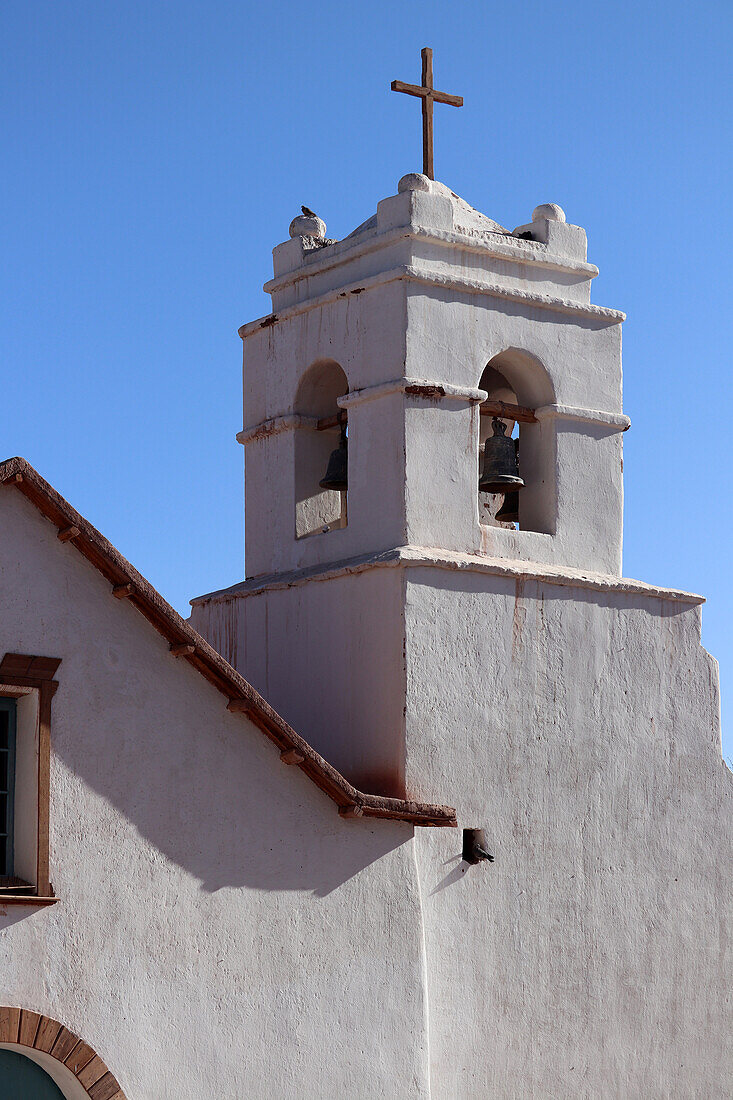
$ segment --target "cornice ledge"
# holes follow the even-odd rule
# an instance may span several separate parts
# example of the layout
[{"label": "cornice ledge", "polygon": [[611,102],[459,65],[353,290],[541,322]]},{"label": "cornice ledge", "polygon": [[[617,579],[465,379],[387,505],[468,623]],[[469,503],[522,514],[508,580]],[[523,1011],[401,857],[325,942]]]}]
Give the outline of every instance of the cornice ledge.
[{"label": "cornice ledge", "polygon": [[431,565],[441,568],[471,572],[480,572],[516,579],[531,579],[546,583],[613,593],[638,595],[695,605],[705,603],[705,597],[684,591],[651,585],[645,582],[623,577],[566,567],[512,559],[501,559],[465,554],[433,548],[407,545],[399,549],[399,562],[406,565]]},{"label": "cornice ledge", "polygon": [[333,251],[334,245],[343,245],[343,240],[306,254],[303,264],[290,271],[266,281],[262,290],[270,294],[279,292],[303,279],[323,274],[402,240],[426,241],[446,248],[455,247],[465,252],[569,274],[582,275],[592,280],[600,273],[597,266],[586,262],[569,259],[547,251],[543,242],[528,241],[505,234],[487,232],[486,237],[477,237],[458,231],[448,232],[421,226],[402,226],[355,242],[351,248]]},{"label": "cornice ledge", "polygon": [[514,237],[510,234],[503,234],[487,231],[487,238],[470,236],[464,233],[451,233],[415,226],[408,235],[415,239],[425,239],[447,247],[457,246],[464,251],[568,274],[581,274],[591,279],[598,276],[599,270],[597,266],[588,262],[566,259],[557,254],[546,251],[546,246],[541,242],[529,241]]},{"label": "cornice ledge", "polygon": [[267,590],[285,589],[301,583],[325,580],[378,567],[397,567],[400,562],[400,549],[396,548],[380,552],[361,555],[324,564],[319,564],[282,572],[258,575],[240,582],[228,588],[214,591],[204,594],[189,601],[192,606],[208,603],[226,602],[233,598],[245,597]]},{"label": "cornice ledge", "polygon": [[499,298],[557,312],[562,312],[616,324],[623,322],[627,318],[623,312],[591,304],[584,304],[570,300],[490,283],[453,276],[443,275],[411,265],[403,265],[330,290],[313,298],[292,304],[275,313],[244,324],[239,328],[238,333],[242,339],[265,328],[270,330],[280,322],[334,302],[339,299],[402,279],[426,285],[448,288],[461,292]]},{"label": "cornice ledge", "polygon": [[600,410],[582,408],[557,404],[549,404],[535,409],[535,415],[538,420],[549,419],[560,419],[580,422],[601,424],[625,432],[631,427],[631,419],[623,414],[610,413]]},{"label": "cornice ledge", "polygon": [[494,575],[516,580],[531,580],[566,587],[660,599],[682,604],[702,605],[706,598],[689,592],[652,585],[638,580],[573,568],[513,559],[494,558],[414,545],[406,545],[381,552],[275,574],[260,575],[223,590],[215,591],[190,600],[192,606],[213,602],[222,602],[270,591],[362,572],[373,568],[418,567],[422,566]]},{"label": "cornice ledge", "polygon": [[620,311],[591,304],[579,303],[569,299],[523,290],[517,287],[511,287],[450,275],[444,275],[428,270],[409,265],[404,270],[403,277],[410,281],[428,285],[443,287],[466,293],[489,296],[528,304],[534,307],[596,319],[602,319],[614,324],[621,323],[626,320],[626,314]]}]

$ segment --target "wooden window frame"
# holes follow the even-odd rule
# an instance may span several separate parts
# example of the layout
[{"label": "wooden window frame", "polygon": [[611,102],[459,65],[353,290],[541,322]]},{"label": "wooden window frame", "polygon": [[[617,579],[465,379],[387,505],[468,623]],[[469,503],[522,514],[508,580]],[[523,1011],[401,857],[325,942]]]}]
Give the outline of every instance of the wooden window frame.
[{"label": "wooden window frame", "polygon": [[[60,658],[11,653],[6,653],[0,664],[0,685],[4,689],[2,695],[7,698],[21,698],[29,688],[38,692],[37,821],[37,858],[35,892],[26,894],[0,894],[0,908],[7,905],[45,906],[55,903],[58,899],[53,893],[50,881],[49,850],[50,780],[50,756],[52,701],[59,685],[54,676],[61,662]],[[14,692],[13,688],[24,689]]]}]

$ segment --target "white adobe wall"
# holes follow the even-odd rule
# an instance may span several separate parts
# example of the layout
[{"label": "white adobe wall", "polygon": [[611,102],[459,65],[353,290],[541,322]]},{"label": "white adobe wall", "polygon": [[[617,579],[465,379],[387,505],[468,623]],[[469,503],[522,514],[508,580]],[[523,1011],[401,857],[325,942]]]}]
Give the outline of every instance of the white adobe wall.
[{"label": "white adobe wall", "polygon": [[[272,296],[273,314],[243,326],[243,429],[238,438],[245,445],[246,567],[248,578],[306,568],[409,544],[621,573],[622,431],[629,424],[621,409],[621,313],[590,304],[590,285],[598,270],[586,261],[585,231],[566,223],[559,207],[538,207],[530,241],[513,236],[438,183],[417,175],[401,179],[398,194],[379,202],[376,215],[343,241],[320,248],[298,237],[274,249],[275,278],[264,287]],[[348,527],[305,539],[295,538],[296,433],[310,429],[296,413],[298,384],[310,366],[324,360],[335,360],[346,374],[349,394],[339,402],[349,415]],[[517,391],[519,403],[538,409],[538,419],[520,450],[529,485],[523,496],[535,518],[521,534],[480,525],[478,509],[479,381],[489,361],[502,352],[519,359],[506,376]],[[414,381],[430,383],[428,395],[410,391]]]},{"label": "white adobe wall", "polygon": [[[555,572],[554,583],[533,576],[533,566],[507,562],[508,577],[491,574],[481,558],[442,554],[423,561],[416,550],[401,560],[325,579],[292,581],[193,609],[222,627],[220,642],[247,639],[247,650],[225,650],[248,674],[253,668],[287,717],[315,727],[308,733],[353,779],[385,759],[401,759],[407,796],[456,804],[460,827],[482,827],[497,861],[489,867],[462,864],[460,832],[419,832],[415,840],[425,914],[433,1100],[483,1100],[484,1096],[588,1096],[723,1097],[732,1065],[727,979],[730,968],[731,775],[721,760],[717,664],[700,645],[700,598],[598,575]],[[309,669],[319,660],[332,671],[327,699]],[[280,659],[263,640],[288,633],[293,642]],[[230,627],[236,609],[240,633]]]},{"label": "white adobe wall", "polygon": [[53,709],[51,788],[51,877],[60,902],[47,909],[0,908],[0,1002],[44,1012],[79,1033],[105,1060],[131,1100],[194,1100],[243,1097],[428,1097],[427,1048],[419,891],[410,826],[386,822],[346,822],[301,773],[281,765],[275,748],[245,718],[227,713],[225,699],[192,669],[169,655],[167,644],[132,607],[112,598],[109,585],[17,492],[0,490],[0,649],[62,657]]},{"label": "white adobe wall", "polygon": [[286,583],[248,587],[242,595],[211,600],[194,608],[190,621],[196,629],[201,621],[208,641],[246,678],[304,738],[360,790],[403,798],[405,790],[404,711],[405,690],[404,639],[404,577],[396,567],[341,572],[329,580],[300,583],[294,591]]},{"label": "white adobe wall", "polygon": [[455,836],[420,833],[416,839],[426,917],[433,1097],[466,1100],[484,1097],[589,1097],[720,1098],[729,1095],[733,1056],[729,990],[733,906],[730,885],[733,777],[721,760],[717,664],[700,645],[700,606],[621,590],[616,592],[416,565],[406,574],[407,782],[428,798],[439,791],[456,805],[460,826],[484,828],[494,864],[465,865]]},{"label": "white adobe wall", "polygon": [[[444,188],[416,176],[349,239],[317,252],[293,241],[275,250],[274,321],[245,325],[245,399],[264,392],[284,401],[303,367],[324,352],[341,362],[349,381],[349,527],[296,546],[284,523],[271,554],[268,529],[292,475],[280,443],[266,442],[248,473],[248,582],[194,602],[192,623],[356,781],[366,768],[391,777],[399,764],[407,796],[456,804],[460,826],[484,828],[497,863],[468,869],[461,861],[460,834],[420,833],[415,843],[425,916],[433,1100],[481,1100],[485,1097],[649,1097],[664,1100],[727,1096],[733,1071],[725,977],[730,968],[730,774],[721,762],[716,665],[700,646],[700,600],[621,579],[622,475],[621,314],[589,304],[593,267],[586,262],[584,231],[561,220],[556,209],[539,209],[528,241],[509,236]],[[552,521],[520,532],[479,526],[477,496],[479,426],[476,388],[486,363],[507,352],[505,376],[521,403],[537,409],[536,450],[519,448],[531,497],[543,477],[555,490]],[[443,389],[414,393],[398,379],[435,383]],[[266,469],[270,487],[260,496],[259,472]]]},{"label": "white adobe wall", "polygon": [[[405,789],[402,583],[377,572],[368,580],[363,561],[397,556],[405,546],[621,574],[622,458],[621,314],[590,304],[590,285],[598,270],[586,260],[585,231],[566,223],[559,208],[539,207],[529,241],[511,235],[438,183],[411,176],[400,182],[398,194],[379,202],[377,214],[343,241],[316,249],[298,237],[274,249],[273,315],[242,326],[244,418],[247,581],[224,594],[212,593],[194,600],[191,621],[273,704],[358,786],[400,793]],[[346,374],[349,454],[348,527],[303,539],[295,538],[296,486],[301,470],[296,444],[303,427],[297,404],[298,387],[310,364],[336,361]],[[537,409],[539,420],[522,440],[523,502],[538,521],[533,530],[510,530],[481,525],[478,504],[481,377],[488,362],[498,354],[521,403]],[[409,383],[429,382],[426,392]]]},{"label": "white adobe wall", "polygon": [[[533,468],[528,467],[529,450],[522,445],[522,473],[527,483],[523,498],[535,493],[543,521],[536,530],[515,531],[479,525],[476,490],[478,479],[478,406],[472,403],[457,408],[455,401],[428,402],[417,399],[406,404],[406,439],[407,543],[487,556],[549,563],[611,574],[621,574],[623,514],[622,435],[618,422],[624,422],[621,389],[621,326],[591,317],[575,317],[454,289],[439,286],[409,289],[406,373],[412,377],[430,377],[460,389],[477,388],[485,365],[501,352],[516,360],[514,380],[520,404],[539,409],[540,423],[530,429],[541,441]],[[590,419],[581,419],[581,410],[586,410]]]}]

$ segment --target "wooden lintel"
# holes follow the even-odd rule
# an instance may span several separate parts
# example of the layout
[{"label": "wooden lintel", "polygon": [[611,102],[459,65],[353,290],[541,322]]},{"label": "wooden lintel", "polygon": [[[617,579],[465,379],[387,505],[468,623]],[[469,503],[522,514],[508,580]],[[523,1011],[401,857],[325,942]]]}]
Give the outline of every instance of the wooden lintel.
[{"label": "wooden lintel", "polygon": [[230,712],[237,713],[247,713],[251,712],[253,708],[251,703],[245,699],[230,699],[227,708]]},{"label": "wooden lintel", "polygon": [[341,817],[349,819],[363,816],[363,806],[356,804],[355,804],[344,807],[339,807],[339,814]]},{"label": "wooden lintel", "polygon": [[180,644],[170,644],[170,651],[173,656],[177,657],[192,656],[195,652],[195,645],[191,644],[182,643]]},{"label": "wooden lintel", "polygon": [[302,763],[304,760],[304,756],[295,748],[285,750],[281,751],[280,758],[283,763],[290,765],[296,765]]},{"label": "wooden lintel", "polygon": [[515,404],[498,401],[487,401],[480,405],[480,414],[483,416],[489,416],[512,420],[525,423],[538,423],[537,418],[533,409]]},{"label": "wooden lintel", "polygon": [[58,531],[57,536],[60,542],[66,542],[74,539],[80,535],[80,529],[76,526],[71,525]]},{"label": "wooden lintel", "polygon": [[337,427],[347,422],[347,414],[346,410],[341,410],[339,413],[319,419],[316,424],[316,430],[321,431],[336,427]]},{"label": "wooden lintel", "polygon": [[132,582],[128,582],[126,583],[113,586],[112,593],[115,598],[122,599],[129,597],[134,593],[135,589]]}]

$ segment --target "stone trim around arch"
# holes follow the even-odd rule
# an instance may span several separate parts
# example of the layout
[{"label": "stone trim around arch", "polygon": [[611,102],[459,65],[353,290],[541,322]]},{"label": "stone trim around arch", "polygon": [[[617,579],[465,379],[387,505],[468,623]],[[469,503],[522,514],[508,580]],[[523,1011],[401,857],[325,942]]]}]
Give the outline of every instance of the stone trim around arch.
[{"label": "stone trim around arch", "polygon": [[0,1043],[24,1046],[49,1055],[67,1067],[92,1100],[126,1100],[123,1090],[103,1061],[90,1046],[63,1025],[47,1016],[25,1009],[14,1007],[0,1006]]}]

